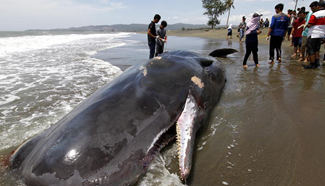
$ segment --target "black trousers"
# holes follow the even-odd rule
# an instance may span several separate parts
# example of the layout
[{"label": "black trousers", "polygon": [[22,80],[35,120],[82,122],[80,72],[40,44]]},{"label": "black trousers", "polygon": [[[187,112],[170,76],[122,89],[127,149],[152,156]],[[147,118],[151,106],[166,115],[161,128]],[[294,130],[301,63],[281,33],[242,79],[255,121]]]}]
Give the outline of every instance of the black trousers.
[{"label": "black trousers", "polygon": [[148,45],[150,50],[149,59],[153,58],[155,53],[156,42],[149,42]]},{"label": "black trousers", "polygon": [[258,42],[249,42],[251,43],[246,42],[246,53],[244,58],[243,65],[246,65],[247,63],[247,61],[251,53],[253,53],[253,59],[256,65],[257,63],[258,65]]},{"label": "black trousers", "polygon": [[282,53],[281,49],[283,38],[282,36],[271,36],[270,43],[269,52],[270,58],[268,59],[273,60],[274,60],[274,50],[276,50],[277,58],[278,61],[280,57],[281,59],[281,53]]}]

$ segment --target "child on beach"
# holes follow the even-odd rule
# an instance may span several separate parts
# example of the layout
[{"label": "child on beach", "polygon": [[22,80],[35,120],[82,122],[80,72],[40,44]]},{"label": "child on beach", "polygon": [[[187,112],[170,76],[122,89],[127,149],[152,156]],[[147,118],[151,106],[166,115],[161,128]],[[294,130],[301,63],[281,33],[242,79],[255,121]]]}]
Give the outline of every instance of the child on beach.
[{"label": "child on beach", "polygon": [[305,13],[302,11],[301,10],[298,14],[298,19],[295,20],[292,25],[293,26],[292,35],[292,41],[294,45],[294,52],[292,56],[290,57],[295,58],[296,58],[301,50],[302,42],[302,35],[303,29],[305,22]]},{"label": "child on beach", "polygon": [[251,53],[253,53],[253,57],[256,67],[259,67],[258,60],[258,34],[262,33],[261,32],[259,29],[260,25],[260,19],[261,15],[254,13],[252,19],[247,23],[246,32],[245,31],[246,38],[245,42],[246,46],[246,52],[243,63],[243,68],[247,68],[248,67],[246,63],[247,63],[248,57],[249,57]]},{"label": "child on beach", "polygon": [[159,56],[158,55],[163,53],[164,49],[164,44],[167,40],[166,32],[165,28],[167,27],[167,23],[166,21],[162,21],[160,27],[157,32],[158,38],[157,37],[156,48],[156,52],[155,56]]}]

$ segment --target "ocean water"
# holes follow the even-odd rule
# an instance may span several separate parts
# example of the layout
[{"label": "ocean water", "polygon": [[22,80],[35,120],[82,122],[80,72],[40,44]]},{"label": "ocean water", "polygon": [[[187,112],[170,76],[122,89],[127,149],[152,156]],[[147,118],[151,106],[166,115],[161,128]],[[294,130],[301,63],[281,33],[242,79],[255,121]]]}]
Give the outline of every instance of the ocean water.
[{"label": "ocean water", "polygon": [[36,134],[48,127],[68,112],[84,99],[104,84],[110,81],[122,72],[121,70],[107,62],[90,57],[98,51],[124,45],[123,38],[127,37],[131,34],[119,33],[121,34],[100,34],[80,35],[76,34],[68,35],[50,35],[30,36],[12,37],[0,38],[0,130],[0,151],[18,145],[23,141]]}]

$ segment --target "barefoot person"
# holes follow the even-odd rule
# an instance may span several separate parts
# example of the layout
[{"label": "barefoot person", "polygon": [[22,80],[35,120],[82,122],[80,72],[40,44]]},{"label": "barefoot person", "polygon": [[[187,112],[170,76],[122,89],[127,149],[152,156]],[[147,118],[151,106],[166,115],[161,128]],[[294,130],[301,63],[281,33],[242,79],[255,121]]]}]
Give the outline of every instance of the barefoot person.
[{"label": "barefoot person", "polygon": [[274,50],[276,50],[277,58],[278,62],[281,63],[281,48],[282,42],[286,34],[290,20],[288,16],[282,12],[284,7],[284,5],[280,3],[275,6],[275,10],[276,14],[272,18],[271,24],[267,35],[267,39],[271,38],[270,39],[270,52],[269,50],[270,58],[268,59],[272,60],[268,63],[273,64],[274,62]]},{"label": "barefoot person", "polygon": [[308,37],[309,29],[307,26],[308,23],[311,16],[313,12],[309,12],[307,13],[306,11],[305,23],[302,34],[302,43],[300,59],[301,62],[308,63],[308,60],[309,56],[308,58],[307,45],[307,41]]},{"label": "barefoot person", "polygon": [[299,11],[298,14],[298,18],[293,22],[292,27],[293,25],[292,36],[292,41],[294,45],[294,52],[292,56],[291,57],[295,59],[295,58],[300,55],[298,54],[301,50],[302,42],[302,35],[303,29],[305,22],[305,12],[303,11]]},{"label": "barefoot person", "polygon": [[158,37],[156,31],[156,23],[160,22],[161,16],[157,14],[154,16],[154,20],[152,21],[151,22],[148,27],[147,35],[148,39],[148,44],[150,51],[149,59],[150,59],[154,57],[156,44],[156,40]]},{"label": "barefoot person", "polygon": [[247,60],[251,53],[253,53],[253,57],[256,67],[259,67],[258,60],[258,34],[262,33],[261,32],[259,29],[260,25],[260,15],[256,13],[254,13],[252,19],[247,23],[246,32],[245,31],[246,38],[245,42],[246,46],[246,52],[243,63],[243,68],[247,68]]},{"label": "barefoot person", "polygon": [[163,53],[164,49],[164,45],[167,40],[166,32],[165,28],[167,27],[167,23],[166,21],[162,21],[160,27],[157,32],[158,37],[156,45],[156,52],[155,56],[159,56],[158,55]]}]

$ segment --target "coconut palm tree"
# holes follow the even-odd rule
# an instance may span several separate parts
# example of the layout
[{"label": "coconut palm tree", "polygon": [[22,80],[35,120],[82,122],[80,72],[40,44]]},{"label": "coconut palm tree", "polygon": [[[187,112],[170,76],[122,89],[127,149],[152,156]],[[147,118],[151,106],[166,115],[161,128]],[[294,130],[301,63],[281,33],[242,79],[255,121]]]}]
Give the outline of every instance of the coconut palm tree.
[{"label": "coconut palm tree", "polygon": [[233,3],[234,5],[234,0],[226,0],[225,2],[226,10],[228,10],[228,13],[226,25],[228,26],[229,21],[230,13],[231,8],[235,8],[234,7]]},{"label": "coconut palm tree", "polygon": [[298,2],[298,0],[295,0],[295,6],[294,10],[296,11]]},{"label": "coconut palm tree", "polygon": [[[298,0],[294,0],[295,2],[295,9],[294,10],[298,9],[297,8]],[[323,0],[320,0],[321,3]]]}]

